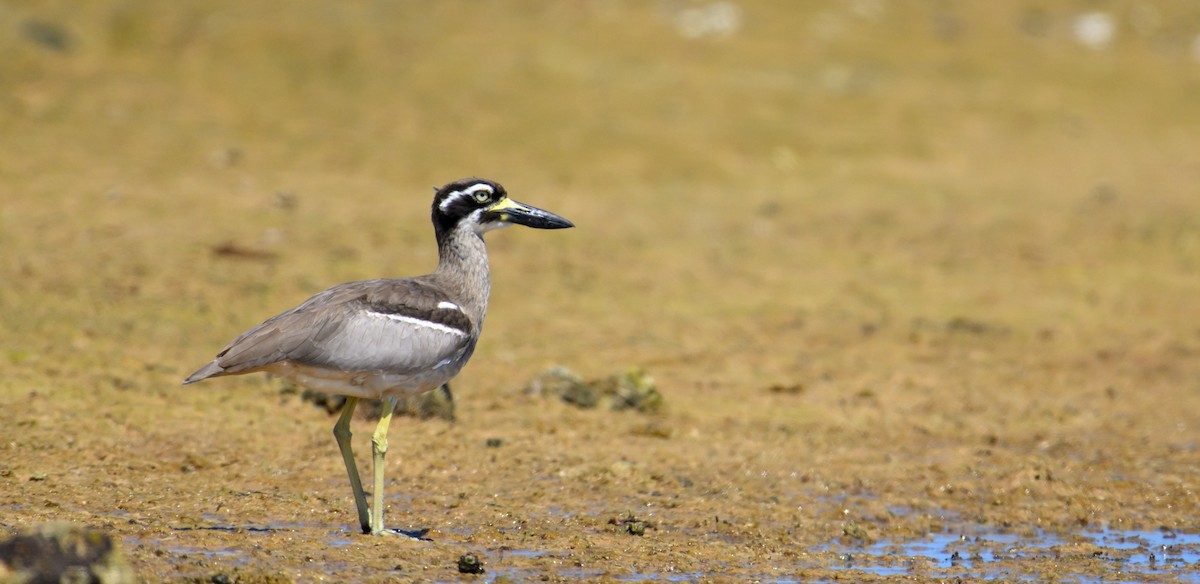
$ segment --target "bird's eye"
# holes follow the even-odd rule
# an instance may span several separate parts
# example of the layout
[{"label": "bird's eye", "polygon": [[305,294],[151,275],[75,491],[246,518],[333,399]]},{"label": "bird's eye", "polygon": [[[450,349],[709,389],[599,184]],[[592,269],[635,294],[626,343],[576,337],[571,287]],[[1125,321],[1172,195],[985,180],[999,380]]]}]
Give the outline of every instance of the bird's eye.
[{"label": "bird's eye", "polygon": [[488,202],[491,196],[491,193],[484,190],[473,192],[473,196],[476,201],[480,203],[484,203]]}]

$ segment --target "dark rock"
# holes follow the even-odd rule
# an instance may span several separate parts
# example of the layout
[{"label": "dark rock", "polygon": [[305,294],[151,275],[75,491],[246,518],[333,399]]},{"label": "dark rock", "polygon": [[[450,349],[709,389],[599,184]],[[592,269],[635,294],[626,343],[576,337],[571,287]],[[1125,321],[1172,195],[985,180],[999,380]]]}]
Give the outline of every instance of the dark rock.
[{"label": "dark rock", "polygon": [[0,582],[94,582],[102,584],[132,584],[138,580],[112,538],[106,533],[65,522],[55,522],[40,525],[0,543]]},{"label": "dark rock", "polygon": [[649,522],[635,517],[631,513],[621,517],[610,518],[607,524],[615,526],[623,532],[632,535],[641,537],[645,535],[646,528],[654,527]]},{"label": "dark rock", "polygon": [[482,561],[474,554],[470,553],[461,555],[457,562],[457,568],[460,573],[467,574],[481,574],[485,572]]},{"label": "dark rock", "polygon": [[770,393],[792,395],[802,394],[806,387],[801,383],[794,383],[792,384],[776,384],[772,385],[767,388]]},{"label": "dark rock", "polygon": [[[455,421],[455,406],[449,384],[446,384],[433,391],[417,396],[398,399],[394,415],[414,417],[420,419],[428,419],[437,418],[452,422]],[[346,401],[344,396],[328,394],[312,390],[287,382],[281,391],[285,394],[299,393],[302,399],[324,409],[331,414],[340,412]],[[382,400],[361,400],[355,414],[369,420],[378,420],[382,414]]]},{"label": "dark rock", "polygon": [[44,48],[57,52],[67,52],[75,45],[75,38],[65,27],[55,23],[38,20],[28,20],[23,23],[21,29],[24,36],[30,41]]},{"label": "dark rock", "polygon": [[642,413],[656,413],[662,410],[663,401],[654,381],[644,370],[638,367],[633,367],[622,373],[597,383],[607,387],[613,387],[612,394],[614,398],[611,408],[615,410],[632,409]]},{"label": "dark rock", "polygon": [[592,409],[606,403],[608,409],[617,411],[631,409],[644,413],[657,413],[663,408],[663,399],[653,379],[642,368],[632,367],[623,373],[592,381],[584,381],[581,377],[564,367],[556,366],[538,375],[526,385],[525,392],[535,395],[554,395],[567,403],[583,409]]},{"label": "dark rock", "polygon": [[599,404],[600,394],[590,384],[586,383],[575,373],[564,367],[558,366],[549,369],[535,377],[526,386],[526,392],[535,395],[550,395],[557,396],[565,402],[583,409],[595,408]]}]

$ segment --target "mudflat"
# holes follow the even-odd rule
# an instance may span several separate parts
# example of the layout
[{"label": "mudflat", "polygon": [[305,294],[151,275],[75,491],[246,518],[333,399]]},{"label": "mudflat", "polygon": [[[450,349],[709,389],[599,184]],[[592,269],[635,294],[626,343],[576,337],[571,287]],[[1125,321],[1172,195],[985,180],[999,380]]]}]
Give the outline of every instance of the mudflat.
[{"label": "mudflat", "polygon": [[[111,533],[142,580],[215,582],[404,581],[906,581],[987,579],[1193,581],[1200,561],[1200,31],[1198,8],[1178,2],[931,5],[882,1],[835,4],[642,2],[564,3],[535,10],[520,3],[104,2],[26,2],[0,9],[0,536],[6,538],[48,521],[67,521]],[[502,182],[515,199],[559,212],[578,228],[554,234],[514,229],[489,234],[493,295],[479,351],[453,385],[456,421],[401,416],[391,424],[386,517],[391,527],[428,530],[424,539],[361,536],[329,414],[264,376],[225,378],[183,388],[179,382],[239,332],[337,282],[425,273],[436,265],[428,187],[473,174]],[[582,407],[526,385],[554,365],[593,380],[639,368],[652,378],[663,401],[658,411]],[[360,469],[370,469],[370,419],[353,423]],[[481,560],[483,574],[461,574],[466,553]]]}]

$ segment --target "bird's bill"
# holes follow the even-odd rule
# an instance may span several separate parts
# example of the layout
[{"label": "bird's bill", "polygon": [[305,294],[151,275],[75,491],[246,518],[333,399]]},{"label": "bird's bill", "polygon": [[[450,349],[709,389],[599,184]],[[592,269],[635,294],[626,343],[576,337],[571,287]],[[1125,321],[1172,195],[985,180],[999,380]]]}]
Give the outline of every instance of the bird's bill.
[{"label": "bird's bill", "polygon": [[517,202],[509,198],[505,197],[490,208],[487,213],[502,223],[513,223],[540,229],[557,229],[574,227],[573,223],[566,219],[550,212]]}]

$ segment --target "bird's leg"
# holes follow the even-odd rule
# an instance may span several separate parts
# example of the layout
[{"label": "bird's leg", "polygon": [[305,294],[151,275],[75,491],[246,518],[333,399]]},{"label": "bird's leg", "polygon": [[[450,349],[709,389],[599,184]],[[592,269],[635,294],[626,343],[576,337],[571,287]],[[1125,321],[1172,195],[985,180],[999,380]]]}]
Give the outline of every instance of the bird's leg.
[{"label": "bird's leg", "polygon": [[347,397],[338,420],[333,429],[333,433],[340,449],[349,477],[354,497],[360,525],[364,533],[371,533],[367,503],[351,446],[351,438],[350,423],[359,398]]},{"label": "bird's leg", "polygon": [[388,449],[387,433],[397,400],[393,397],[383,397],[382,402],[381,417],[372,438],[373,467],[374,481],[372,518],[371,519],[371,534],[378,535],[384,533],[383,520],[384,464],[385,455]]}]

